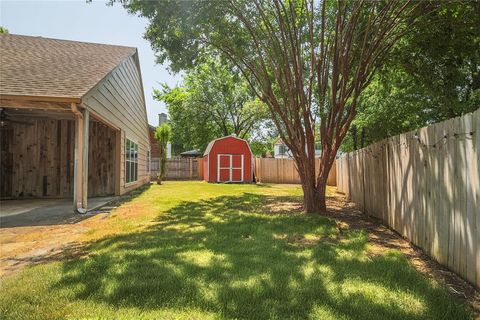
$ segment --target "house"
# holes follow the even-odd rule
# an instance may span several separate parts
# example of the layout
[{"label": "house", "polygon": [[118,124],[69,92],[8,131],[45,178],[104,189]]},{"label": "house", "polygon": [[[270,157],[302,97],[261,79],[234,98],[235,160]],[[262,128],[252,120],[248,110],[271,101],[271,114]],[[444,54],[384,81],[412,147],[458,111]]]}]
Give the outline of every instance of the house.
[{"label": "house", "polygon": [[136,48],[8,34],[0,34],[0,76],[1,174],[0,195],[2,199],[54,198],[73,198],[75,212],[85,212],[88,207],[88,197],[123,194],[149,182],[148,163],[150,148],[148,126],[138,54]]},{"label": "house", "polygon": [[203,155],[203,159],[204,171],[203,169],[204,180],[208,182],[253,182],[253,155],[247,141],[233,136],[227,136],[211,141],[208,145]]},{"label": "house", "polygon": [[[289,158],[287,159],[293,158],[293,156],[290,150],[283,140],[280,138],[275,142],[274,147],[274,158]],[[318,142],[315,145],[315,157],[320,157],[321,153],[321,146]]]},{"label": "house", "polygon": [[291,158],[293,157],[290,150],[281,138],[280,138],[275,142],[274,147],[274,158]]}]

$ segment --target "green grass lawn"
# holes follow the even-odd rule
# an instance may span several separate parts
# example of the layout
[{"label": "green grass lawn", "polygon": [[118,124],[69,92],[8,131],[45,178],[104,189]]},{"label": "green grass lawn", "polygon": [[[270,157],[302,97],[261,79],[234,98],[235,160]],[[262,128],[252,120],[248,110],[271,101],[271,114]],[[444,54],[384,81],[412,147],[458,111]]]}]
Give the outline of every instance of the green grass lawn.
[{"label": "green grass lawn", "polygon": [[355,229],[340,236],[335,222],[324,217],[302,215],[297,208],[302,190],[292,186],[218,185],[196,182],[176,182],[153,186],[105,219],[99,219],[97,226],[85,235],[91,239],[81,256],[28,268],[3,280],[1,285],[0,308],[2,319],[132,319],[406,319],[465,319],[473,317],[468,309],[454,301],[447,293],[415,270],[401,254],[393,251],[381,256],[367,255],[367,233]]}]

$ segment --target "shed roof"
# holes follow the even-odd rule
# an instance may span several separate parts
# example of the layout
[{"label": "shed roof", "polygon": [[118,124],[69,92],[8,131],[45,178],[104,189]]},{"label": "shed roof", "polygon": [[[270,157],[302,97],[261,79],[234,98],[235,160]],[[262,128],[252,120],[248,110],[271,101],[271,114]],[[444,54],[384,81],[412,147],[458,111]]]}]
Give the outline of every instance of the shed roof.
[{"label": "shed roof", "polygon": [[208,155],[216,142],[224,139],[231,138],[236,139],[242,141],[246,143],[250,153],[252,153],[248,142],[244,139],[239,138],[234,135],[229,135],[231,136],[227,136],[215,139],[211,141],[210,142],[207,146],[207,147],[203,155],[204,156]]},{"label": "shed roof", "polygon": [[47,38],[8,34],[0,34],[0,96],[18,96],[64,98],[73,98],[80,99],[118,65],[124,60],[136,52],[136,48]]}]

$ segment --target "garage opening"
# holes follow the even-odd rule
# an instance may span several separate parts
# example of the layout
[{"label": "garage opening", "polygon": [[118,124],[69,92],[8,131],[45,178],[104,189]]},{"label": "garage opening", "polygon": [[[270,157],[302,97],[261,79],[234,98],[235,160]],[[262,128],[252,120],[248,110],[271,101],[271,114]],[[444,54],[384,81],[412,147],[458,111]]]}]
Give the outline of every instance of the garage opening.
[{"label": "garage opening", "polygon": [[[0,127],[1,143],[1,181],[0,190],[2,199],[39,198],[69,198],[73,196],[74,152],[75,125],[74,120],[31,117],[12,117]],[[115,195],[115,164],[116,132],[102,123],[91,118],[89,132],[88,197]],[[12,116],[19,113],[11,112]]]},{"label": "garage opening", "polygon": [[[19,207],[18,200],[51,199],[70,199],[65,202],[71,213],[74,186],[75,140],[75,122],[73,112],[56,112],[41,110],[31,110],[8,108],[0,108],[1,113],[0,124],[0,194],[3,212],[14,204],[13,200],[17,200],[15,207]],[[116,143],[117,131],[90,116],[89,132],[88,167],[88,198],[115,196],[116,168],[115,163],[117,148]],[[21,205],[34,210],[36,201],[31,201],[32,208],[25,201]],[[99,202],[92,199],[92,203]]]}]

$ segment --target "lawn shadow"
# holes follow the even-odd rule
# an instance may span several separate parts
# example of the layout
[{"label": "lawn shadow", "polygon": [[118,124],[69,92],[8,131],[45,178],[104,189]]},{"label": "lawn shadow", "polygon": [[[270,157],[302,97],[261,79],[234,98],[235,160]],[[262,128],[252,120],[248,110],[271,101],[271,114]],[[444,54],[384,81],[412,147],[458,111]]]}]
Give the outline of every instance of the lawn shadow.
[{"label": "lawn shadow", "polygon": [[364,255],[368,238],[365,232],[358,230],[349,231],[340,238],[336,223],[326,217],[301,214],[300,197],[269,196],[245,193],[237,196],[223,196],[203,201],[185,201],[159,216],[153,225],[140,232],[105,238],[89,245],[89,256],[64,262],[62,278],[52,289],[71,289],[76,298],[106,303],[115,307],[133,307],[145,310],[190,308],[217,314],[224,318],[253,319],[288,318],[304,319],[311,318],[382,319],[467,318],[464,309],[452,301],[443,290],[434,287],[431,282],[414,270],[402,255],[395,253],[370,258]]}]

